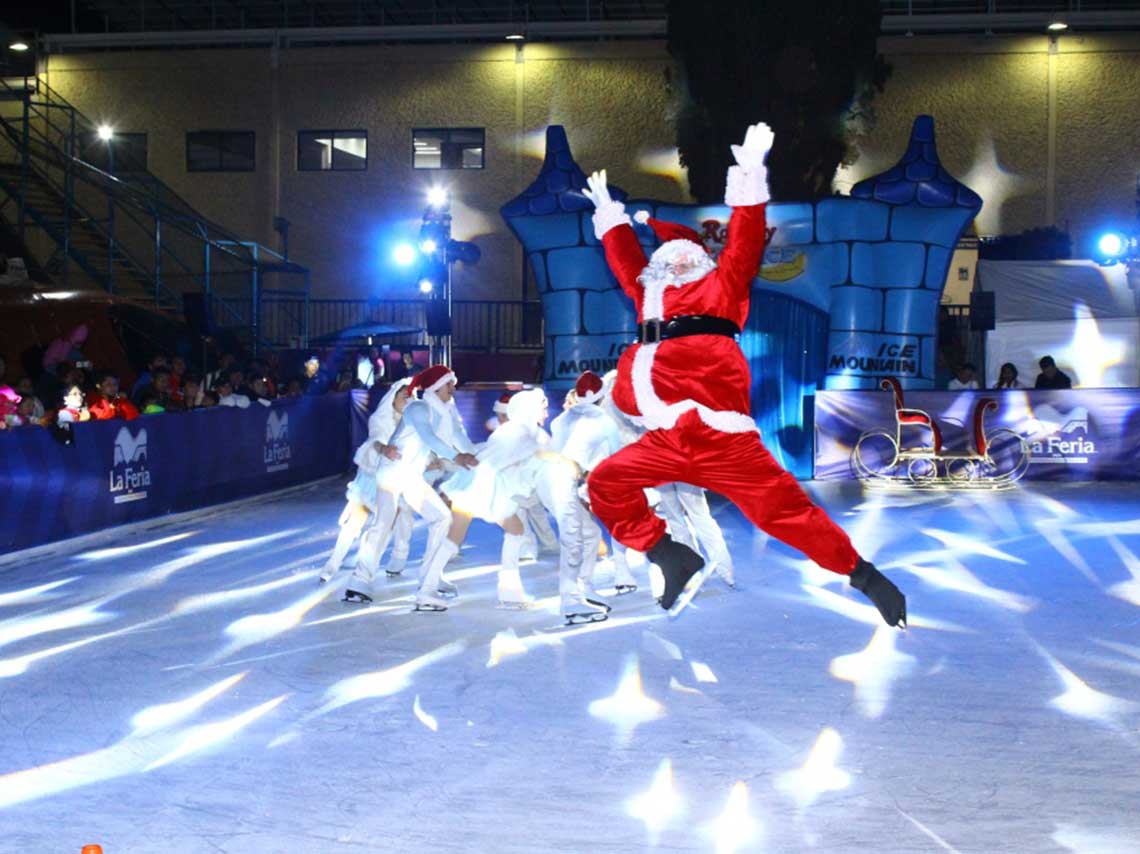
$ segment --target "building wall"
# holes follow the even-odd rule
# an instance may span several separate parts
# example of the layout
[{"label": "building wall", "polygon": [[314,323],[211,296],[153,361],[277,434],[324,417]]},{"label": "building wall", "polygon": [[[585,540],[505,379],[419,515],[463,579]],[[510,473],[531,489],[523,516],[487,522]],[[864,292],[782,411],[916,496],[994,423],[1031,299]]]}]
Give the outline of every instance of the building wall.
[{"label": "building wall", "polygon": [[[675,150],[664,44],[649,42],[511,45],[432,45],[112,52],[52,55],[44,68],[49,83],[92,119],[148,134],[150,168],[204,214],[244,236],[277,248],[273,216],[291,220],[290,256],[312,268],[314,296],[414,297],[416,283],[389,263],[391,246],[417,234],[426,186],[444,181],[453,193],[454,235],[478,243],[484,255],[476,267],[456,270],[456,297],[515,299],[522,293],[522,252],[499,218],[498,207],[525,187],[538,171],[547,124],[565,124],[576,160],[586,169],[607,168],[611,182],[638,196],[685,202],[687,194]],[[1078,254],[1108,222],[1134,224],[1140,148],[1135,145],[1134,124],[1140,109],[1140,34],[1062,35],[1052,53],[1048,37],[890,37],[880,42],[895,71],[876,103],[877,124],[860,142],[861,157],[835,178],[838,191],[893,164],[905,147],[911,122],[921,112],[935,116],[940,157],[948,169],[987,200],[976,226],[982,235],[1056,224],[1071,229]],[[411,128],[416,127],[486,127],[486,169],[463,171],[416,171],[411,166]],[[256,131],[258,168],[254,173],[186,173],[185,133],[200,128]],[[297,172],[296,135],[300,129],[367,129],[369,165],[365,172]]]}]

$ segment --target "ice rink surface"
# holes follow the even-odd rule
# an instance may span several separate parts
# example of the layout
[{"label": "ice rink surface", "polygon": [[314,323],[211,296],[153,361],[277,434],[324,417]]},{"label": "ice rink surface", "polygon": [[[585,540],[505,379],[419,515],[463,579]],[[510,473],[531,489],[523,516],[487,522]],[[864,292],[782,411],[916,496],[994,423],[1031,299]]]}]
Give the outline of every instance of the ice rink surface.
[{"label": "ice rink surface", "polygon": [[[643,588],[617,599],[609,622],[567,629],[558,615],[553,557],[523,565],[524,584],[541,599],[539,610],[512,613],[494,607],[499,531],[477,523],[450,577],[461,588],[458,603],[445,614],[410,613],[413,578],[377,582],[371,608],[340,603],[350,569],[320,588],[316,575],[335,537],[344,489],[340,479],[216,510],[0,559],[0,851],[55,854],[99,842],[106,854],[320,852],[931,851],[1132,854],[1140,850],[1140,486],[1031,484],[1005,494],[866,493],[851,485],[807,486],[856,542],[908,595],[910,630],[888,630],[858,592],[747,525],[735,509],[713,500],[736,560],[737,591],[711,578],[688,612],[672,623],[651,600],[645,566],[634,567]],[[411,577],[425,537],[421,526],[412,542]]]}]

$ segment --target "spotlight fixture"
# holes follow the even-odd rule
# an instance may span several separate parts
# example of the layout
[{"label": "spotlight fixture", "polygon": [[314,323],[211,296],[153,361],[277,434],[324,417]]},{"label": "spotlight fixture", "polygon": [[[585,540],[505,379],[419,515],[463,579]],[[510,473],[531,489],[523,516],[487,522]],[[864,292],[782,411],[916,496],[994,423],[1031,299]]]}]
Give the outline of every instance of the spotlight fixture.
[{"label": "spotlight fixture", "polygon": [[1047,24],[1047,29],[1049,32],[1056,33],[1062,32],[1068,29],[1069,25],[1063,21],[1057,20]]},{"label": "spotlight fixture", "polygon": [[525,34],[516,32],[509,34],[504,38],[509,41],[522,41],[526,38]]},{"label": "spotlight fixture", "polygon": [[1137,239],[1121,232],[1106,232],[1097,240],[1096,249],[1096,259],[1101,265],[1109,266],[1127,259],[1133,255],[1137,247]]},{"label": "spotlight fixture", "polygon": [[403,243],[396,246],[393,252],[393,258],[398,265],[403,266],[409,266],[416,260],[416,252],[414,248],[411,244]]},{"label": "spotlight fixture", "polygon": [[444,207],[448,201],[448,195],[446,189],[438,185],[430,188],[427,194],[427,201],[430,207],[440,208]]},{"label": "spotlight fixture", "polygon": [[431,294],[433,290],[433,281],[429,278],[425,277],[419,281],[419,289],[422,294]]},{"label": "spotlight fixture", "polygon": [[425,255],[429,255],[435,252],[438,247],[436,243],[433,239],[426,239],[420,243],[420,249]]},{"label": "spotlight fixture", "polygon": [[110,141],[114,135],[114,130],[110,125],[102,124],[97,129],[98,138],[103,141]]},{"label": "spotlight fixture", "polygon": [[29,49],[29,45],[20,39],[9,44],[9,49],[16,52],[25,52]]}]

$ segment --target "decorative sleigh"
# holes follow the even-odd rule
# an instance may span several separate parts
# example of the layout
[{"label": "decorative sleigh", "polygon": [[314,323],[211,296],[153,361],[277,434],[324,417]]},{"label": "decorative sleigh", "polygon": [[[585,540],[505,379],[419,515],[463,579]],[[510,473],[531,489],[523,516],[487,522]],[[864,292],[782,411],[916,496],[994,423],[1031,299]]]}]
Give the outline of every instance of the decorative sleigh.
[{"label": "decorative sleigh", "polygon": [[1027,471],[1030,461],[1030,448],[1022,437],[1008,427],[986,431],[986,414],[998,408],[993,398],[982,398],[975,406],[971,419],[970,446],[963,450],[944,449],[942,430],[929,413],[905,406],[901,386],[896,378],[888,377],[881,381],[880,386],[893,395],[895,418],[894,430],[878,429],[864,432],[856,442],[852,456],[852,467],[860,479],[872,485],[899,485],[913,488],[998,490],[1012,487]]}]

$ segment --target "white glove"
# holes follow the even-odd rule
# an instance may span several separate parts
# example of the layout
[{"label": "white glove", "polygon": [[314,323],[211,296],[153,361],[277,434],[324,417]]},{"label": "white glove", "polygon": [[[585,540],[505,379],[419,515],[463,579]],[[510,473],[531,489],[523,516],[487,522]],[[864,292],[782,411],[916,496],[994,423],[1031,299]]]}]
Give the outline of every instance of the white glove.
[{"label": "white glove", "polygon": [[608,190],[606,171],[604,169],[599,172],[595,171],[587,180],[588,189],[583,189],[582,192],[593,204],[596,208],[600,208],[613,202]]},{"label": "white glove", "polygon": [[764,159],[774,143],[774,134],[766,123],[758,123],[748,128],[742,145],[732,145],[731,149],[737,163],[745,172],[755,172],[764,168]]}]

